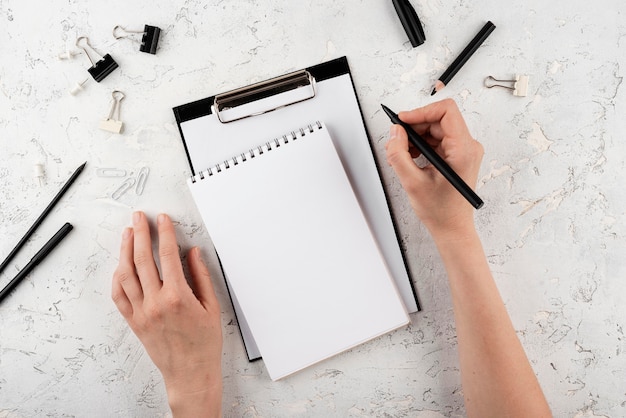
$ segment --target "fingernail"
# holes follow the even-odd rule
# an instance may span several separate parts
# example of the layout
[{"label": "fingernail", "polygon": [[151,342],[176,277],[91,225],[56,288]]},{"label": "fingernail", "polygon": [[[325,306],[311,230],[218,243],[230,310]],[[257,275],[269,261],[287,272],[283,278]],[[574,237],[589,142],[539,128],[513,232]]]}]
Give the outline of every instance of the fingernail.
[{"label": "fingernail", "polygon": [[133,219],[132,217],[133,224],[137,224],[141,219],[141,212],[134,212],[133,215]]},{"label": "fingernail", "polygon": [[166,215],[164,214],[159,214],[157,218],[157,224],[162,224],[166,219]]},{"label": "fingernail", "polygon": [[201,251],[200,247],[195,247],[193,251],[194,251],[194,257],[204,265],[206,265],[203,260]]},{"label": "fingernail", "polygon": [[394,124],[390,127],[390,140],[393,139],[395,139],[398,135],[398,125]]},{"label": "fingernail", "polygon": [[128,227],[124,229],[122,237],[124,239],[128,239],[130,237],[132,230],[132,228]]}]

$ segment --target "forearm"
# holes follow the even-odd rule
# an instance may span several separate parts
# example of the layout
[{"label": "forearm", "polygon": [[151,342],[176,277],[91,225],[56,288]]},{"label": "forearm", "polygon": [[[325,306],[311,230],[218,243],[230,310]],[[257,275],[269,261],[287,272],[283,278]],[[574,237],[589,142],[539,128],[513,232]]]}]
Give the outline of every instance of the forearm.
[{"label": "forearm", "polygon": [[510,320],[491,273],[480,241],[475,229],[471,227],[463,231],[456,231],[453,237],[442,234],[433,234],[448,274],[456,323],[463,390],[468,416],[488,417],[531,416],[536,417],[551,416],[550,412],[540,387]]}]

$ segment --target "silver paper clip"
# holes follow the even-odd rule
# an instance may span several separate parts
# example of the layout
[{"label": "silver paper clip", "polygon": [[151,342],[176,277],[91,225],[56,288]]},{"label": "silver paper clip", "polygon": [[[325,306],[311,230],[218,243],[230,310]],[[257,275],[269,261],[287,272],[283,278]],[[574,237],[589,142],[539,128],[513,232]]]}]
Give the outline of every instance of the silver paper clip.
[{"label": "silver paper clip", "polygon": [[132,177],[128,177],[112,194],[111,197],[115,200],[117,200],[135,185],[136,180]]},{"label": "silver paper clip", "polygon": [[123,123],[120,119],[120,112],[121,102],[125,96],[121,91],[116,90],[112,92],[113,101],[108,117],[100,122],[99,128],[113,133],[120,133],[123,128]]},{"label": "silver paper clip", "polygon": [[[87,56],[92,65],[93,66],[87,70],[98,83],[119,66],[109,54],[102,56],[91,46],[87,37],[81,36],[76,40],[76,46],[82,49]],[[99,58],[95,63],[91,56],[89,51],[90,49],[91,53]],[[84,41],[84,45],[81,47],[81,41]]]},{"label": "silver paper clip", "polygon": [[[516,75],[514,80],[500,80],[495,78],[491,76],[486,77],[484,81],[484,85],[488,88],[499,87],[511,90],[515,96],[525,97],[527,95],[529,82],[529,76],[525,75]],[[495,83],[513,83],[512,86],[497,84]]]},{"label": "silver paper clip", "polygon": [[[145,25],[143,31],[128,30],[119,25],[118,25],[113,28],[113,35],[115,39],[128,38],[140,44],[140,51],[151,54],[156,54],[161,29],[155,26]],[[141,42],[135,40],[130,38],[129,34],[142,34]]]},{"label": "silver paper clip", "polygon": [[144,166],[140,170],[137,177],[136,188],[136,194],[138,195],[142,195],[144,190],[147,179],[149,172],[149,168]]}]

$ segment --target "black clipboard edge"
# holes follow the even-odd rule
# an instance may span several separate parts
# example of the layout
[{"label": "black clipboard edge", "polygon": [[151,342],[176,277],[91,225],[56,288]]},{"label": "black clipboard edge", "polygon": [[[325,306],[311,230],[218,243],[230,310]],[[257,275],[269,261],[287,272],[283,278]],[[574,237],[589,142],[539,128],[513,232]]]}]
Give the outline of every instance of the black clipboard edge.
[{"label": "black clipboard edge", "polygon": [[[233,310],[234,317],[237,322],[237,327],[239,331],[240,337],[242,341],[245,341],[237,313],[235,310],[235,306],[232,294],[230,287],[226,278],[225,271],[218,252],[215,251],[219,263],[219,267],[222,274],[223,278]],[[263,358],[260,356],[252,358],[245,343],[244,342],[243,346],[246,353],[246,356],[250,362],[257,361]]]},{"label": "black clipboard edge", "polygon": [[182,130],[181,123],[201,117],[206,115],[211,114],[211,106],[213,103],[214,96],[203,99],[179,106],[173,108],[173,110],[182,142],[191,172],[193,177],[196,175],[188,147]]}]

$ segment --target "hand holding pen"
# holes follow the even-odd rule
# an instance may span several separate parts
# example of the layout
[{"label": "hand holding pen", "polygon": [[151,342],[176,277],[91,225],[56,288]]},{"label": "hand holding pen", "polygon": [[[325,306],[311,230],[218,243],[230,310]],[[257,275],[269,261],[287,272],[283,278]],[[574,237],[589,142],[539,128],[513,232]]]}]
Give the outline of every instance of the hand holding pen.
[{"label": "hand holding pen", "polygon": [[[467,200],[433,164],[420,168],[413,159],[420,155],[418,149],[410,145],[407,133],[401,125],[393,124],[390,130],[390,139],[386,146],[387,160],[396,173],[410,200],[411,204],[417,215],[428,228],[436,240],[449,232],[452,237],[466,229],[474,227],[473,219],[474,213],[473,205],[468,204]],[[467,185],[472,186],[476,184],[481,161],[484,151],[482,145],[472,137],[454,100],[448,99],[406,112],[399,112],[399,118],[422,137],[431,148],[462,180]]]}]

